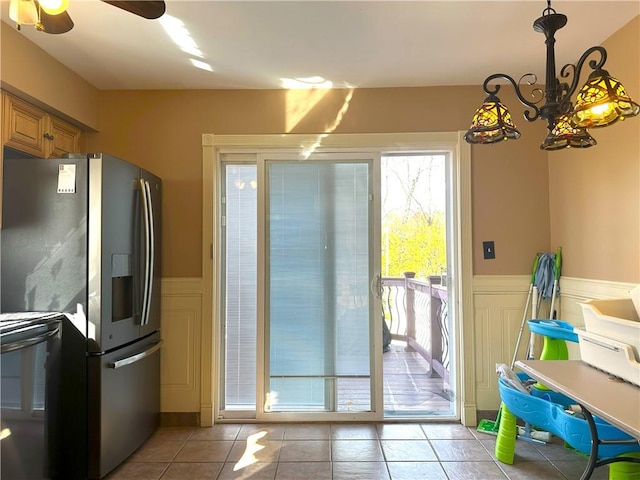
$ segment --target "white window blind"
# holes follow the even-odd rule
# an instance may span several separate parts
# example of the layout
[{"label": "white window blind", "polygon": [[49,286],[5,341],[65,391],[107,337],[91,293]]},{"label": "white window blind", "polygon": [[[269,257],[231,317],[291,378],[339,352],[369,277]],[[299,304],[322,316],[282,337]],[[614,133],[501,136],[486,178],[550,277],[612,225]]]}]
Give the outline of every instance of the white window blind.
[{"label": "white window blind", "polygon": [[366,377],[370,376],[369,281],[369,167],[368,163],[296,162],[271,162],[267,163],[268,201],[268,272],[270,375],[271,410],[276,411],[307,409],[334,410],[340,384],[348,388],[349,382],[336,382],[339,377]]}]

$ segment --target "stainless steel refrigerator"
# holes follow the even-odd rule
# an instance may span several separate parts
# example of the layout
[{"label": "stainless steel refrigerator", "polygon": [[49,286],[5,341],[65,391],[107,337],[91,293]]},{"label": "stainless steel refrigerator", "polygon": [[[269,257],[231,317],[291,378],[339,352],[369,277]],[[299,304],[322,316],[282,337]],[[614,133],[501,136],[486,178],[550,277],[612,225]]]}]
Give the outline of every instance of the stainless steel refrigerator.
[{"label": "stainless steel refrigerator", "polygon": [[160,383],[160,249],[161,180],[149,172],[123,160],[104,154],[81,154],[59,159],[38,159],[9,155],[4,158],[1,244],[0,249],[1,312],[41,311],[66,313],[62,329],[60,395],[57,419],[62,428],[54,434],[50,478],[70,479],[102,479],[145,442],[159,424]]}]

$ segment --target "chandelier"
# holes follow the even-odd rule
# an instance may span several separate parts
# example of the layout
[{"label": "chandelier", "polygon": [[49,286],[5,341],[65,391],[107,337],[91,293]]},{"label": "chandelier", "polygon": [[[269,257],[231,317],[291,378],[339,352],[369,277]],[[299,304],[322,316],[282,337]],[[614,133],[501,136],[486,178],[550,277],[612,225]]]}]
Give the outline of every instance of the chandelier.
[{"label": "chandelier", "polygon": [[[471,127],[464,136],[467,142],[473,144],[491,144],[505,140],[518,139],[521,134],[516,128],[508,110],[497,96],[502,85],[489,85],[499,78],[508,81],[513,87],[519,101],[525,106],[524,117],[529,123],[541,118],[547,122],[548,134],[539,148],[545,150],[556,150],[569,147],[588,148],[597,144],[586,129],[605,127],[625,118],[638,115],[640,108],[629,96],[621,83],[602,68],[606,62],[607,52],[602,46],[594,46],[585,51],[576,64],[567,64],[560,70],[560,79],[556,77],[555,56],[555,32],[567,24],[567,17],[551,8],[551,0],[547,0],[547,7],[533,25],[534,30],[544,34],[546,39],[546,72],[544,89],[533,87],[531,100],[526,99],[521,90],[522,83],[532,86],[537,83],[537,75],[530,73],[523,75],[518,82],[507,74],[497,73],[486,78],[482,85],[487,97],[475,113]],[[582,68],[588,58],[593,55],[600,57],[589,61],[588,65],[593,71],[576,96],[574,107],[571,97],[577,88]]]},{"label": "chandelier", "polygon": [[43,19],[51,19],[65,12],[68,6],[69,0],[42,0],[38,1],[30,0],[11,0],[9,7],[9,16],[16,24],[19,31],[22,25],[33,25],[39,30],[44,31]]}]

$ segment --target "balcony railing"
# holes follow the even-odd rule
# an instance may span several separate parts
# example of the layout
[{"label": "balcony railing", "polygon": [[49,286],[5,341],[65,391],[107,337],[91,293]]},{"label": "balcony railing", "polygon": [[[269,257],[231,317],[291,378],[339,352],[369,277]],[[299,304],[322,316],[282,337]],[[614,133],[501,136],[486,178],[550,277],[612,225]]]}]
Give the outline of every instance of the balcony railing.
[{"label": "balcony railing", "polygon": [[403,278],[384,277],[381,279],[383,316],[391,333],[392,338],[406,343],[406,349],[412,349],[419,353],[428,363],[432,373],[436,373],[443,379],[445,391],[449,389],[450,383],[450,332],[448,318],[448,296],[447,287],[442,285],[440,276],[430,276],[427,281],[415,279],[415,273],[406,271]]}]

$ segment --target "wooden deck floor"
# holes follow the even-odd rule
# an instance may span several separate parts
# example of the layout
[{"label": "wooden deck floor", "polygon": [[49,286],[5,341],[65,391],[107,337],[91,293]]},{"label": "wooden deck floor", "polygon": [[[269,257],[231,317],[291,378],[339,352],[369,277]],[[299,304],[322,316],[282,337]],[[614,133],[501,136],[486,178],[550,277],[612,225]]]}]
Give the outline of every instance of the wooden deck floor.
[{"label": "wooden deck floor", "polygon": [[[443,390],[444,382],[435,372],[431,372],[425,359],[415,351],[405,351],[405,344],[393,342],[390,350],[383,355],[383,384],[385,417],[425,417],[450,416],[454,414],[454,399],[449,393]],[[367,410],[370,403],[369,394],[369,379],[350,379],[340,381],[338,389],[338,411],[345,411],[350,410],[359,411]]]},{"label": "wooden deck floor", "polygon": [[406,351],[404,344],[392,344],[390,351],[385,353],[383,359],[384,396],[385,416],[402,415],[453,415],[452,398],[443,389],[444,383],[441,377],[434,372],[429,370],[429,366],[425,359],[415,351]]}]

